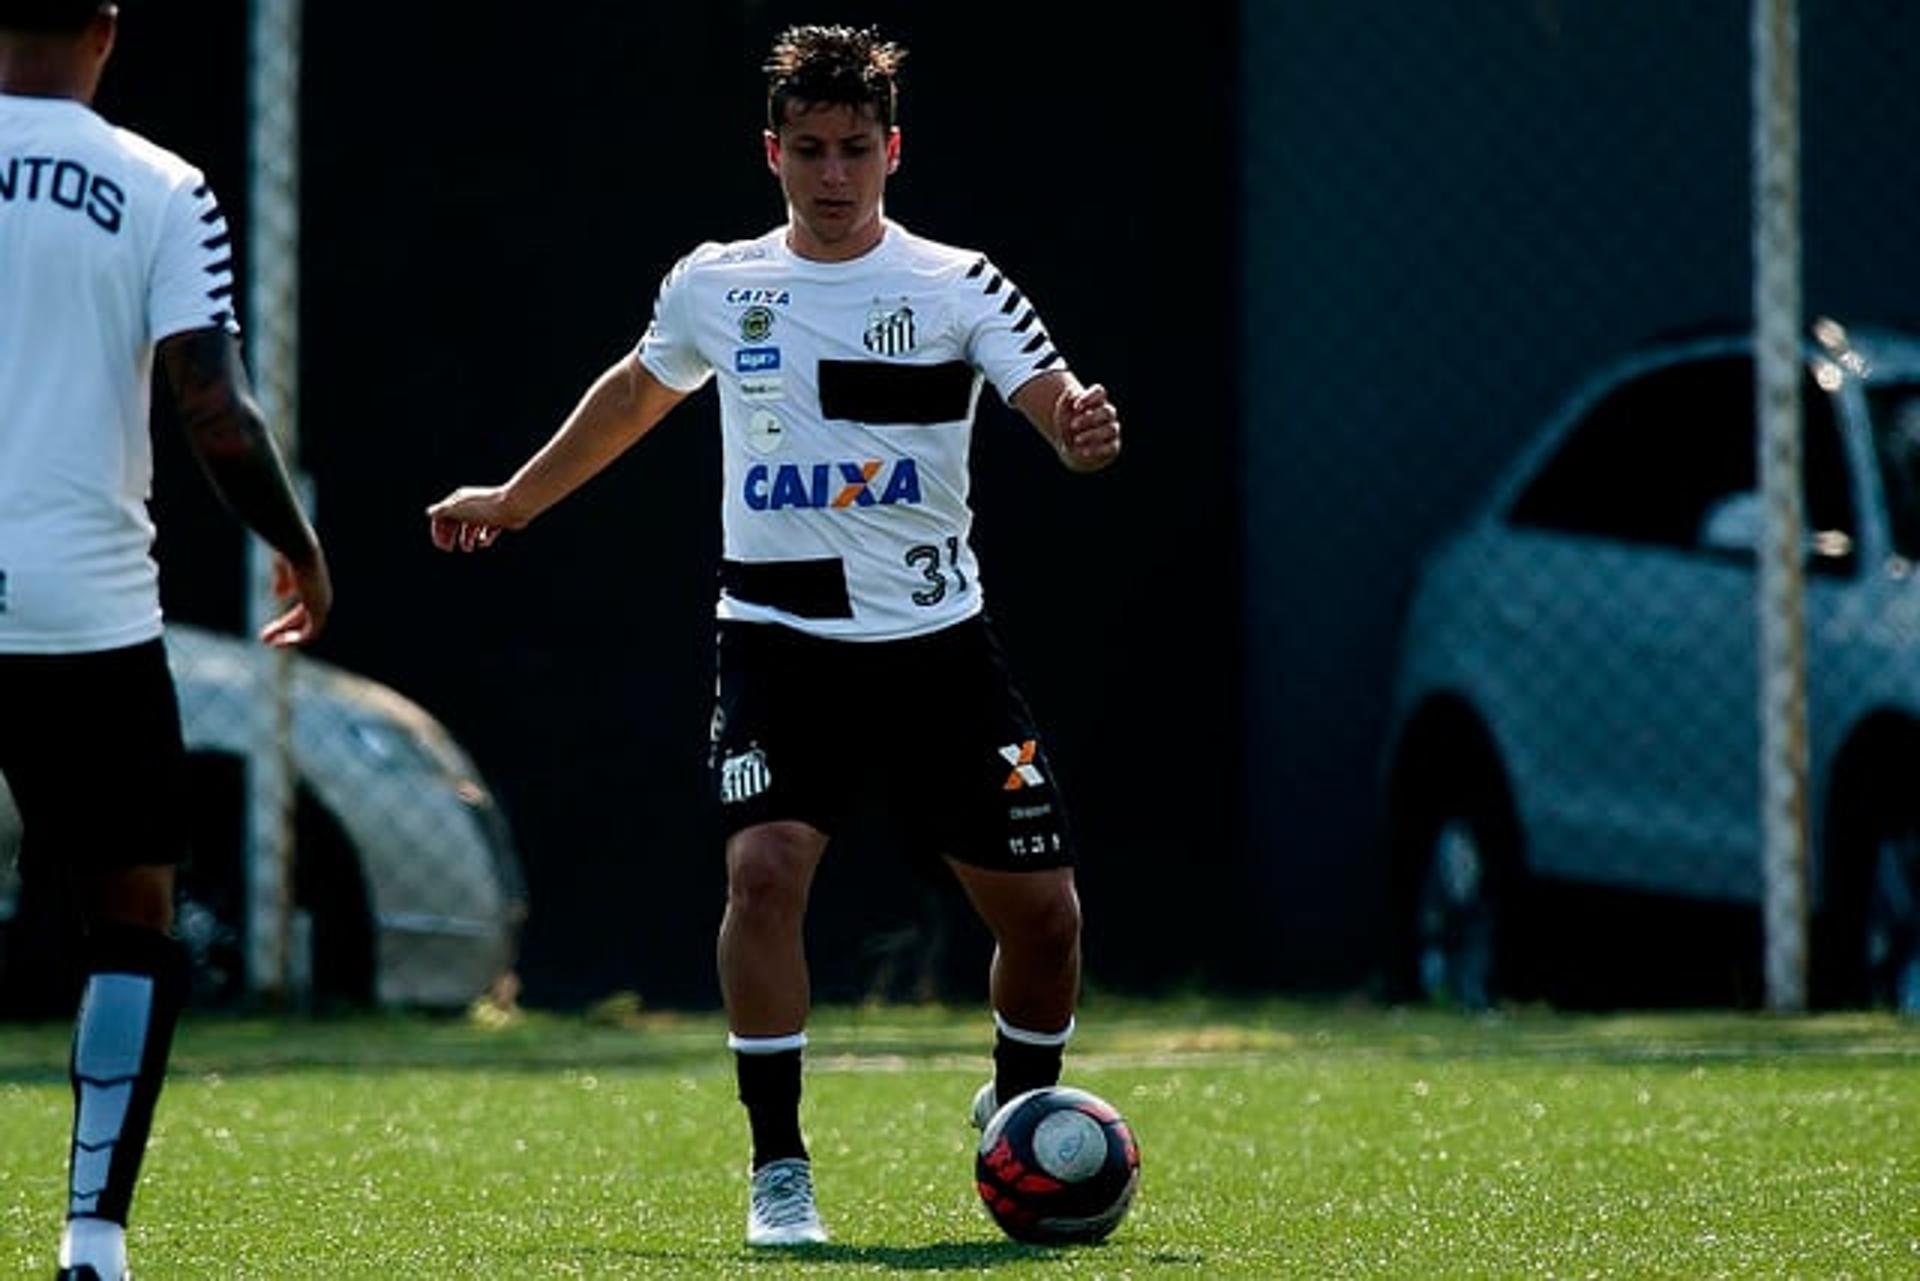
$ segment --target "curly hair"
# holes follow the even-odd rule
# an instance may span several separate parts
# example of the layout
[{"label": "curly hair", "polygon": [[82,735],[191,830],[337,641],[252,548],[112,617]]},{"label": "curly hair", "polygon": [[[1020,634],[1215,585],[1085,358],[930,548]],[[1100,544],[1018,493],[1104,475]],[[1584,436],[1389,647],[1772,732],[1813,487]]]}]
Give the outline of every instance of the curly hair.
[{"label": "curly hair", "polygon": [[0,29],[26,32],[71,34],[80,32],[103,11],[113,7],[107,0],[0,0]]},{"label": "curly hair", "polygon": [[788,102],[871,107],[883,129],[894,125],[897,107],[896,73],[907,51],[882,37],[876,29],[831,25],[800,25],[787,28],[776,39],[764,68],[768,78],[768,125],[776,131],[785,123]]}]

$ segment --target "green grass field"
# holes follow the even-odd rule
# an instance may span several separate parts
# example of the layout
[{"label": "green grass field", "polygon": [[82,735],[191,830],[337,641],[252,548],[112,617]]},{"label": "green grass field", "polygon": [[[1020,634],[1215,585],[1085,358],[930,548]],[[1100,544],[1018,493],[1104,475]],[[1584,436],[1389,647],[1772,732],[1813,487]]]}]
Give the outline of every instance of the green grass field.
[{"label": "green grass field", "polygon": [[[1000,1238],[973,1194],[967,1101],[986,1070],[987,1021],[980,1011],[881,1008],[821,1010],[814,1022],[805,1115],[831,1247],[767,1257],[743,1247],[745,1142],[716,1016],[524,1017],[505,1026],[381,1017],[336,1022],[188,1020],[134,1212],[133,1264],[144,1281],[184,1278],[779,1276],[943,1273],[1104,1277],[1920,1277],[1920,1026],[1876,1016],[1782,1019],[1726,1014],[1580,1018],[1528,1011],[1492,1018],[1279,1004],[1098,1000],[1085,1010],[1067,1076],[1126,1111],[1142,1144],[1143,1182],[1133,1213],[1106,1245],[1055,1252]],[[0,1276],[49,1277],[63,1201],[68,1112],[64,1028],[0,1028]]]}]

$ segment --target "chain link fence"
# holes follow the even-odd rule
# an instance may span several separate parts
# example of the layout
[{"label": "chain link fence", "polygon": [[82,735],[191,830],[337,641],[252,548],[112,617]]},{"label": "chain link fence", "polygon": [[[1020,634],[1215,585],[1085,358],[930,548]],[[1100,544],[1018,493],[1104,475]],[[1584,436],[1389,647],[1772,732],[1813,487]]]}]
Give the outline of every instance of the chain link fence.
[{"label": "chain link fence", "polygon": [[[1377,2],[1247,7],[1247,464],[1251,805],[1266,906],[1302,955],[1352,957],[1348,973],[1303,958],[1314,979],[1384,978],[1390,991],[1480,1004],[1528,996],[1601,1002],[1763,1001],[1767,975],[1795,972],[1793,930],[1763,930],[1762,684],[1758,551],[1770,518],[1762,501],[1754,347],[1754,6],[1746,2],[1403,6]],[[1920,37],[1920,10],[1896,3],[1799,0],[1802,320],[1796,374],[1802,407],[1803,625],[1766,650],[1779,664],[1805,648],[1805,792],[1780,802],[1807,836],[1808,996],[1815,1003],[1872,1001],[1920,1010],[1914,769],[1920,768],[1920,671],[1907,417],[1920,389],[1912,294],[1920,256],[1906,223],[1920,177],[1907,144],[1920,120],[1902,54]],[[1323,910],[1328,896],[1363,906],[1344,916]]]}]

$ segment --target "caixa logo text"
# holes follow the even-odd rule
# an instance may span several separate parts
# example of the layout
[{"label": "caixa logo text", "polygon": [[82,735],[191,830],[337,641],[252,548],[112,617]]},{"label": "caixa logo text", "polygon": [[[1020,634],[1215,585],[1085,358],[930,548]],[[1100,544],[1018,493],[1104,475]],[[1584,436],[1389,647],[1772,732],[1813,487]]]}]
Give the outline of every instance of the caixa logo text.
[{"label": "caixa logo text", "polygon": [[752,466],[746,473],[743,496],[748,507],[756,512],[794,508],[838,508],[920,503],[922,499],[915,460],[905,457],[894,462],[890,470],[883,461],[769,465],[763,463]]}]

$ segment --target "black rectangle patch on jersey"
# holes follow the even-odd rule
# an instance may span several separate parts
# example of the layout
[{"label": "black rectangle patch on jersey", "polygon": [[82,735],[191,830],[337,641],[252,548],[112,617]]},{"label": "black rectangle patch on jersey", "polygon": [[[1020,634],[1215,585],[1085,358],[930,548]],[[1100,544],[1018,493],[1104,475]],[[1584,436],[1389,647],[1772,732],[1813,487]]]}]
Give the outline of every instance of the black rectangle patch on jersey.
[{"label": "black rectangle patch on jersey", "polygon": [[721,586],[726,595],[741,602],[778,609],[798,617],[821,619],[848,619],[853,617],[843,563],[839,558],[748,562],[727,558],[720,565]]},{"label": "black rectangle patch on jersey", "polygon": [[958,360],[934,365],[907,365],[865,361],[821,360],[818,365],[818,382],[822,416],[871,425],[944,423],[966,420],[970,408],[975,376],[971,366]]}]

